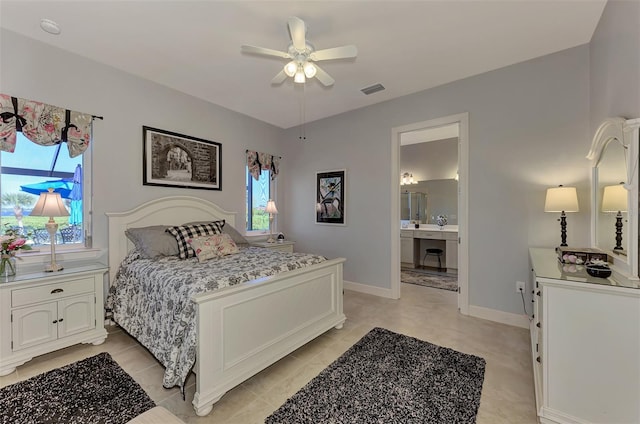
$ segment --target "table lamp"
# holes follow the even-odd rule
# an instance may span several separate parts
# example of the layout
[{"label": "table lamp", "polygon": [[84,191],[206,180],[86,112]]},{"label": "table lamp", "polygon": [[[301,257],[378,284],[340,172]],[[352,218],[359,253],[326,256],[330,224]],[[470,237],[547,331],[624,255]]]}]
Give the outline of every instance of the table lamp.
[{"label": "table lamp", "polygon": [[41,193],[37,202],[30,214],[30,216],[49,216],[49,221],[44,225],[49,234],[51,243],[51,263],[45,267],[45,272],[61,271],[64,267],[56,263],[55,253],[56,235],[58,228],[58,224],[54,221],[53,217],[69,216],[69,213],[65,206],[59,193],[55,193],[52,188],[48,188],[48,192]]},{"label": "table lamp", "polygon": [[561,224],[561,242],[560,246],[567,246],[566,239],[566,212],[578,212],[579,210],[576,187],[565,187],[561,185],[553,188],[547,188],[544,212],[561,212],[561,216],[559,220]]},{"label": "table lamp", "polygon": [[272,226],[274,218],[274,215],[278,213],[275,202],[271,199],[269,199],[266,206],[265,211],[265,212],[269,213],[269,225],[270,235],[268,239],[267,240],[268,243],[272,243],[276,242],[273,236]]},{"label": "table lamp", "polygon": [[622,219],[623,219],[622,212],[627,212],[627,205],[628,193],[623,184],[619,184],[615,185],[604,187],[602,203],[602,212],[617,212],[615,228],[616,228],[616,245],[612,250],[624,250],[621,244],[622,240],[622,230],[623,226]]}]

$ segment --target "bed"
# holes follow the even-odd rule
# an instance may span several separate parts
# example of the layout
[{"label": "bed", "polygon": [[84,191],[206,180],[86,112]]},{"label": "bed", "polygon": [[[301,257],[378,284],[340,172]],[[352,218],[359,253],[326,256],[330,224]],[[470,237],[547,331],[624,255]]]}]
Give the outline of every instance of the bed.
[{"label": "bed", "polygon": [[[343,312],[343,281],[342,277],[344,258],[337,258],[270,276],[262,277],[208,292],[196,294],[191,298],[195,306],[195,357],[196,391],[193,401],[195,412],[201,416],[207,415],[219,399],[229,390],[318,336],[332,328],[341,329],[346,318]],[[110,280],[113,280],[123,260],[127,257],[134,246],[125,235],[126,229],[156,225],[180,225],[184,223],[222,220],[235,228],[235,214],[224,210],[212,203],[202,199],[188,196],[174,196],[152,200],[126,212],[107,213],[108,218],[109,260]]]}]

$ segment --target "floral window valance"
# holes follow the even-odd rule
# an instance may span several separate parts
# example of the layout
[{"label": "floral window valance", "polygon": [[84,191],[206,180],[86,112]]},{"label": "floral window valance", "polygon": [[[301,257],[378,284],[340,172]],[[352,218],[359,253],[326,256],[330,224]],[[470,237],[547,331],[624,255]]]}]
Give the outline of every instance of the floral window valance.
[{"label": "floral window valance", "polygon": [[16,132],[20,131],[28,139],[37,144],[44,146],[56,145],[66,141],[70,157],[75,157],[82,154],[89,146],[93,115],[81,113],[35,101],[13,97],[0,93],[0,151],[14,153],[16,143]]},{"label": "floral window valance", "polygon": [[270,154],[247,150],[247,163],[249,171],[255,180],[259,180],[260,175],[262,170],[269,170],[271,180],[275,180],[279,172],[279,163],[280,157],[271,155]]}]

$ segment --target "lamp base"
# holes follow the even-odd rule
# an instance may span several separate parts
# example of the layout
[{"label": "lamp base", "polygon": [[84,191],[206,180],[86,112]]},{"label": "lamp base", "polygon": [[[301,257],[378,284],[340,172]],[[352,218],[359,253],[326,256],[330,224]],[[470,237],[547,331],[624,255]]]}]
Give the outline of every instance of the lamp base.
[{"label": "lamp base", "polygon": [[268,243],[274,243],[277,241],[271,236],[265,241]]},{"label": "lamp base", "polygon": [[56,263],[47,264],[44,270],[46,272],[55,272],[63,270],[64,268],[63,266]]}]

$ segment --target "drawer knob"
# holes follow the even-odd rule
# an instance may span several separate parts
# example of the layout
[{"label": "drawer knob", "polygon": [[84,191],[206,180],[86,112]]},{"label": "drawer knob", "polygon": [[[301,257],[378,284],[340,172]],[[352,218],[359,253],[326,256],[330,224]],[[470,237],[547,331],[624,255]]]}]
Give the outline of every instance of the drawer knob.
[{"label": "drawer knob", "polygon": [[536,356],[536,360],[539,364],[541,361],[540,356],[538,356],[537,358]]},{"label": "drawer knob", "polygon": [[51,323],[55,324],[59,321],[57,320],[55,320]]},{"label": "drawer knob", "polygon": [[51,294],[53,294],[62,293],[63,291],[63,289],[58,288],[53,290],[52,289]]},{"label": "drawer knob", "polygon": [[536,327],[540,328],[540,322],[537,322],[536,325]]}]

